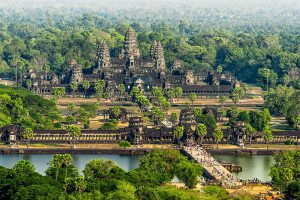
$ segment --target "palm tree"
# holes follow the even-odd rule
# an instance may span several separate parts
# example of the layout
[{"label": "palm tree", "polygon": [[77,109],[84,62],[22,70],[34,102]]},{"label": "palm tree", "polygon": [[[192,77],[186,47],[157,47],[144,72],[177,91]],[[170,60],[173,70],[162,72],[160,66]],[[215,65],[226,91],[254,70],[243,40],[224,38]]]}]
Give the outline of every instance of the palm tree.
[{"label": "palm tree", "polygon": [[52,158],[50,162],[50,166],[56,169],[56,182],[58,178],[58,171],[60,167],[61,169],[62,163],[62,156],[64,155],[60,154],[55,154]]},{"label": "palm tree", "polygon": [[218,145],[219,141],[221,141],[224,136],[223,132],[219,129],[217,129],[213,132],[213,136],[217,143],[217,148],[218,150]]},{"label": "palm tree", "polygon": [[66,179],[67,175],[68,171],[67,173],[68,168],[71,164],[73,161],[73,159],[71,155],[69,154],[63,154],[61,163],[63,168],[64,166],[65,168],[65,181]]},{"label": "palm tree", "polygon": [[88,80],[84,80],[82,84],[83,87],[85,91],[85,95],[86,97],[87,90],[88,90],[90,86],[90,82]]},{"label": "palm tree", "polygon": [[178,144],[180,144],[180,139],[182,138],[184,130],[184,127],[182,126],[177,126],[173,129],[173,133],[176,139]]},{"label": "palm tree", "polygon": [[75,139],[81,135],[80,127],[79,129],[78,127],[71,125],[70,125],[66,127],[67,133],[69,136],[70,147],[72,148],[72,142],[73,144],[73,149],[75,146]]},{"label": "palm tree", "polygon": [[198,124],[196,128],[196,132],[197,136],[201,139],[200,143],[202,146],[204,136],[207,134],[207,127],[203,124]]},{"label": "palm tree", "polygon": [[71,90],[72,88],[72,93],[75,93],[77,91],[78,87],[78,82],[74,81],[70,84]]},{"label": "palm tree", "polygon": [[245,129],[246,127],[245,132],[248,137],[249,137],[249,142],[251,146],[251,143],[252,139],[250,139],[254,136],[253,135],[256,131],[250,124],[246,124]]}]

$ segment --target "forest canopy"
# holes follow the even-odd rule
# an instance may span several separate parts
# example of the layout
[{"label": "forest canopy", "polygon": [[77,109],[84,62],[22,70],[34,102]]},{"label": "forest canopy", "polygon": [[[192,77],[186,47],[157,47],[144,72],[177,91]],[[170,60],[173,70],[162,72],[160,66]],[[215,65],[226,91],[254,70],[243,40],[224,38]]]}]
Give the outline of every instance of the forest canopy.
[{"label": "forest canopy", "polygon": [[[95,63],[96,49],[99,41],[103,40],[107,42],[110,48],[111,56],[118,56],[123,44],[125,31],[130,27],[137,33],[139,47],[143,56],[149,56],[150,47],[153,40],[160,40],[164,48],[167,66],[171,67],[175,59],[181,60],[185,68],[200,72],[205,72],[217,68],[220,64],[225,72],[229,72],[246,82],[254,82],[265,83],[264,79],[258,76],[258,68],[269,68],[271,72],[270,84],[284,83],[290,77],[289,82],[293,85],[299,86],[300,49],[299,20],[294,20],[282,14],[277,21],[273,21],[272,9],[281,13],[287,8],[297,16],[297,5],[292,8],[286,5],[280,10],[277,6],[264,7],[265,14],[260,15],[258,10],[253,10],[255,17],[250,17],[248,12],[243,13],[240,4],[236,11],[232,8],[216,9],[217,5],[202,8],[199,12],[187,5],[185,9],[180,3],[177,8],[171,7],[167,10],[163,5],[159,8],[146,11],[148,2],[143,10],[140,3],[132,4],[132,8],[125,6],[114,13],[105,7],[101,11],[99,3],[94,9],[88,8],[79,9],[75,4],[69,7],[45,7],[45,4],[33,4],[25,8],[20,4],[9,7],[0,6],[0,71],[2,76],[14,77],[13,69],[17,67],[22,75],[26,70],[31,68],[40,69],[47,65],[52,70],[61,73],[65,70],[70,59],[75,58],[85,68],[91,68]],[[195,19],[186,16],[189,9]],[[208,9],[214,9],[211,15]],[[247,24],[240,24],[246,19]],[[183,17],[178,20],[178,15]],[[270,19],[267,24],[266,19]],[[249,20],[254,20],[250,24]]]}]

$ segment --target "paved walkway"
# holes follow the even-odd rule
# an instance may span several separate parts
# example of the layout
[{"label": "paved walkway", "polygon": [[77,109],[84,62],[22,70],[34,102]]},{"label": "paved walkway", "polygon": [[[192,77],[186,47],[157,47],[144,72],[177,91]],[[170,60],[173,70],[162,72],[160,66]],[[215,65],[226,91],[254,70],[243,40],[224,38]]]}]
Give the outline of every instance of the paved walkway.
[{"label": "paved walkway", "polygon": [[187,147],[183,147],[183,149],[187,155],[188,155],[201,164],[204,169],[211,176],[223,186],[227,188],[237,188],[242,186],[242,184],[238,179],[234,178],[232,174],[226,169],[208,153],[201,147],[197,145],[198,146]]}]

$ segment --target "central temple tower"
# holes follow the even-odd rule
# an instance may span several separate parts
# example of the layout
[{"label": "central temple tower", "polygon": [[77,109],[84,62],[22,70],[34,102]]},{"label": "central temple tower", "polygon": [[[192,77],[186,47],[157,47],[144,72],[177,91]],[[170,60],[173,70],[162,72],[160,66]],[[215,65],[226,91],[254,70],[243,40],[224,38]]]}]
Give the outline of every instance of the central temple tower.
[{"label": "central temple tower", "polygon": [[119,57],[122,59],[133,59],[131,58],[138,59],[140,57],[140,53],[138,48],[136,35],[135,34],[133,30],[129,28],[127,31],[125,36],[124,47]]}]

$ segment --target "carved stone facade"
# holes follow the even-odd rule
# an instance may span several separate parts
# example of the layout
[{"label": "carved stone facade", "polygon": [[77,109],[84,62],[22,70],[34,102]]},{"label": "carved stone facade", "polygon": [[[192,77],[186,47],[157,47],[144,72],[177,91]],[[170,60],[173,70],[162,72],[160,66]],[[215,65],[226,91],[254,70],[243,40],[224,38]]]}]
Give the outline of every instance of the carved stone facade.
[{"label": "carved stone facade", "polygon": [[[110,56],[109,49],[107,45],[104,41],[101,41],[101,42],[98,47],[97,52],[97,62],[98,66],[97,64],[98,69],[103,68],[109,67],[111,65],[110,62]],[[96,70],[94,70],[94,73],[98,71]]]},{"label": "carved stone facade", "polygon": [[71,73],[70,83],[74,82],[81,83],[83,82],[83,77],[82,70],[80,64],[77,63],[76,60],[73,59],[69,64],[70,73]]},{"label": "carved stone facade", "polygon": [[[167,90],[172,87],[182,87],[184,96],[192,92],[200,96],[217,96],[220,92],[224,95],[229,95],[235,85],[236,79],[230,75],[226,74],[219,74],[212,72],[207,74],[195,73],[190,70],[185,70],[182,63],[178,60],[175,60],[171,70],[167,70],[163,46],[159,41],[153,41],[150,51],[150,57],[145,57],[141,56],[137,41],[136,35],[132,29],[128,29],[126,34],[123,48],[118,57],[111,57],[108,45],[103,41],[100,42],[95,53],[95,64],[88,69],[82,69],[80,65],[76,60],[72,59],[69,64],[68,70],[60,74],[55,74],[52,72],[47,75],[43,72],[29,72],[25,79],[31,79],[36,90],[34,91],[40,91],[44,87],[49,93],[52,87],[63,86],[69,87],[72,81],[80,83],[87,79],[92,84],[97,80],[104,80],[106,84],[105,90],[111,94],[117,91],[117,85],[124,84],[127,92],[131,91],[132,87],[137,86],[145,92],[149,92],[154,86],[158,86]],[[214,87],[219,84],[221,87]]]}]

